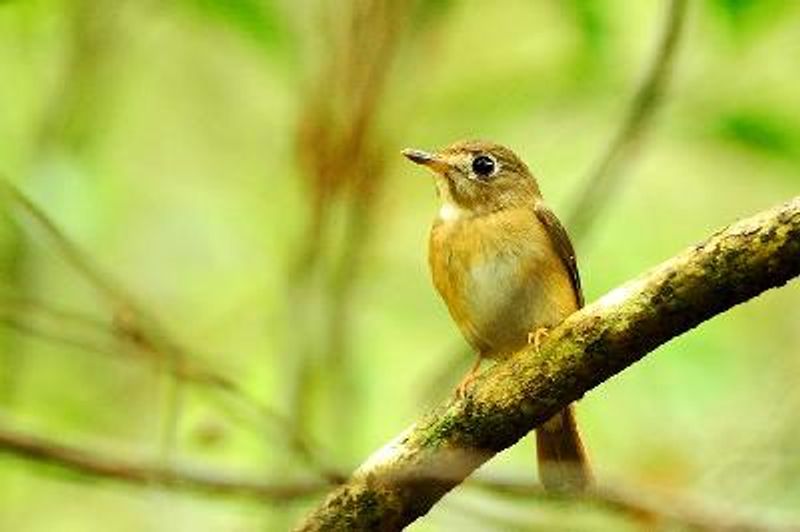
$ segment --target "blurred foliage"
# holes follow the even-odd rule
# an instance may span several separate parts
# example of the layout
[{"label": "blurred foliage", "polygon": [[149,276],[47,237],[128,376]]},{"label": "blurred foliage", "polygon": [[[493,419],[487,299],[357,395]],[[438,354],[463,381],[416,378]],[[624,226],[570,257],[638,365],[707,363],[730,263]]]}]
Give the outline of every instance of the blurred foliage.
[{"label": "blurred foliage", "polygon": [[800,138],[798,129],[787,123],[783,117],[767,109],[763,110],[753,109],[741,109],[720,115],[718,123],[718,133],[721,137],[748,149],[758,152],[771,157],[800,161]]},{"label": "blurred foliage", "polygon": [[[463,137],[487,137],[514,147],[537,173],[548,202],[563,215],[616,128],[653,52],[665,10],[663,3],[604,0],[474,2],[451,0],[325,2],[321,0],[186,0],[170,5],[150,1],[30,0],[0,2],[0,173],[24,189],[103,275],[125,289],[156,324],[161,352],[180,346],[188,361],[235,384],[234,394],[167,376],[176,369],[130,332],[131,321],[60,254],[42,225],[14,208],[0,214],[0,421],[105,453],[288,481],[317,476],[322,463],[348,470],[413,420],[432,400],[444,398],[461,376],[456,357],[464,345],[429,283],[425,260],[426,232],[437,203],[429,181],[397,156],[401,147],[435,147]],[[693,3],[665,103],[621,190],[578,250],[589,301],[727,223],[782,201],[800,191],[800,70],[800,4],[787,0],[705,0]],[[795,524],[800,494],[797,422],[800,331],[796,318],[800,295],[796,282],[728,313],[675,340],[583,399],[578,411],[599,478],[733,508]],[[90,482],[13,457],[0,456],[0,530],[277,530],[289,528],[316,499],[264,506],[164,490]],[[448,496],[413,530],[640,530],[645,524],[605,508],[513,499],[464,488]],[[532,443],[520,442],[481,472],[535,478]],[[319,184],[337,182],[335,195]],[[303,456],[303,442],[319,456]]]},{"label": "blurred foliage", "polygon": [[581,36],[581,42],[574,68],[574,77],[584,83],[601,82],[604,78],[603,72],[608,68],[608,64],[610,52],[611,29],[607,19],[608,9],[602,2],[589,0],[570,0],[563,3],[570,17],[574,17],[574,24]]},{"label": "blurred foliage", "polygon": [[721,21],[728,25],[731,32],[737,35],[749,35],[761,30],[765,31],[781,17],[788,10],[791,3],[784,0],[711,0],[712,7],[719,12]]},{"label": "blurred foliage", "polygon": [[267,51],[275,51],[286,53],[285,49],[291,45],[292,35],[288,27],[288,23],[282,12],[283,6],[272,0],[230,0],[226,1],[206,0],[181,0],[186,7],[206,17],[211,22],[225,24],[233,30],[253,40],[256,45]]}]

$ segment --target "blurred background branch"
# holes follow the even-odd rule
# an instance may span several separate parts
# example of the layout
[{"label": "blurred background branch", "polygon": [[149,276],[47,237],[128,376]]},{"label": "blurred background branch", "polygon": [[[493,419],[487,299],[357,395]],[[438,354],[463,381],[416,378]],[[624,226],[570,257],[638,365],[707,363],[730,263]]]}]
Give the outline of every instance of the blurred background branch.
[{"label": "blurred background branch", "polygon": [[[351,447],[347,440],[355,430],[352,413],[359,408],[359,388],[351,353],[353,298],[375,221],[374,217],[381,205],[387,155],[391,148],[385,129],[381,127],[382,108],[386,106],[387,83],[413,6],[412,0],[366,0],[343,4],[319,3],[310,34],[309,75],[304,83],[294,147],[310,208],[308,226],[292,262],[288,304],[290,321],[298,326],[290,335],[290,357],[281,356],[289,363],[290,401],[298,432],[309,432],[308,424],[322,417],[327,435],[336,433],[338,451],[345,454]],[[314,307],[322,311],[315,323]]]},{"label": "blurred background branch", "polygon": [[632,163],[644,140],[655,113],[661,104],[672,72],[676,50],[683,32],[688,4],[688,0],[667,0],[665,19],[652,61],[648,67],[608,146],[588,175],[565,218],[565,224],[574,240],[579,243],[588,238],[590,230],[618,192],[626,173],[626,166]]},{"label": "blurred background branch", "polygon": [[[47,103],[35,119],[31,134],[31,145],[29,151],[19,150],[26,156],[20,170],[21,181],[29,182],[41,179],[42,169],[63,158],[88,159],[95,142],[95,136],[112,94],[104,88],[109,65],[124,30],[118,26],[120,13],[124,11],[126,2],[116,2],[112,5],[101,5],[91,0],[76,0],[68,13],[65,41],[58,51],[54,75],[58,80],[56,88]],[[11,228],[0,237],[0,281],[21,296],[27,293],[34,283],[30,275],[28,242],[17,229]],[[17,382],[24,379],[25,368],[24,357],[18,354],[25,346],[15,342],[13,336],[0,336],[0,400],[11,405],[17,392]]]},{"label": "blurred background branch", "polygon": [[40,436],[2,427],[0,431],[0,452],[38,463],[56,466],[84,476],[136,485],[144,487],[204,492],[208,494],[254,498],[263,502],[275,503],[313,495],[330,486],[330,482],[323,480],[310,480],[267,482],[260,479],[248,479],[181,466],[165,466],[156,462],[136,462],[118,456],[114,457],[79,447],[63,444]]},{"label": "blurred background branch", "polygon": [[[287,440],[290,446],[307,465],[317,469],[325,476],[336,478],[336,474],[326,468],[304,436],[293,430],[294,422],[260,403],[233,380],[204,367],[198,356],[191,353],[170,336],[154,315],[148,312],[123,288],[100,271],[89,256],[79,249],[34,202],[8,181],[0,178],[4,201],[18,207],[41,227],[65,260],[106,299],[112,309],[111,318],[105,322],[79,313],[53,308],[38,302],[21,300],[13,295],[5,301],[0,297],[0,316],[5,324],[21,332],[53,341],[69,343],[87,350],[107,354],[123,352],[120,345],[105,347],[110,340],[119,340],[120,344],[134,348],[137,353],[149,356],[178,382],[187,382],[208,390],[234,407],[240,417],[256,428],[261,436],[265,422],[280,428],[279,437]],[[63,333],[64,322],[74,322],[106,336],[104,343]],[[56,319],[53,323],[32,325],[27,319],[31,309]]]},{"label": "blurred background branch", "polygon": [[784,531],[797,530],[800,524],[760,518],[757,513],[706,501],[694,500],[681,495],[661,493],[651,486],[632,486],[604,480],[584,493],[571,495],[546,492],[540,484],[519,479],[485,478],[479,477],[469,481],[464,485],[497,495],[517,498],[529,504],[533,501],[567,502],[578,505],[585,504],[597,505],[627,516],[644,529],[660,529],[665,526],[674,525],[693,530],[724,531]]}]

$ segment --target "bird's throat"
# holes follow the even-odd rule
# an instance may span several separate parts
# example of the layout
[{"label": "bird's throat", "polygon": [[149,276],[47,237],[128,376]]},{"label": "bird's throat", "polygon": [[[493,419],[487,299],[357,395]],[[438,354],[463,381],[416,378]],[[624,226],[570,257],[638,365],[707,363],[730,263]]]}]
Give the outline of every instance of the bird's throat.
[{"label": "bird's throat", "polygon": [[445,201],[442,205],[439,211],[438,216],[439,220],[445,223],[458,221],[464,218],[468,214],[465,210],[450,201]]}]

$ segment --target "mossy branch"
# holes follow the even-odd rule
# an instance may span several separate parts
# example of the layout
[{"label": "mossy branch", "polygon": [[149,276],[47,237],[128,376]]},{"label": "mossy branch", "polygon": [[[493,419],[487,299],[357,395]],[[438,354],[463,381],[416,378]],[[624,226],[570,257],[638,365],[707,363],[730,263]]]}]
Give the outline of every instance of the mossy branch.
[{"label": "mossy branch", "polygon": [[300,526],[299,530],[398,530],[426,513],[436,502],[493,455],[510,446],[556,412],[667,341],[706,320],[773,287],[782,285],[800,273],[800,196],[777,207],[731,225],[582,309],[553,330],[538,354],[528,347],[486,371],[478,380],[468,397],[441,405],[368,459],[345,484],[335,490]]}]

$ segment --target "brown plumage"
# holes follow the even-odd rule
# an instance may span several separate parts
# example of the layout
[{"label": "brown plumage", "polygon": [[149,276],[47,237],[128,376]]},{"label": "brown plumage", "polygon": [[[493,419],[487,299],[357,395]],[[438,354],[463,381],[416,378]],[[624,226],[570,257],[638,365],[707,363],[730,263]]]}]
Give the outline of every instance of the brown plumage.
[{"label": "brown plumage", "polygon": [[[475,371],[482,358],[502,358],[524,347],[533,332],[553,327],[584,304],[574,250],[566,232],[552,211],[543,203],[538,185],[527,166],[509,149],[493,143],[480,141],[461,141],[435,153],[412,150],[403,151],[409,159],[432,170],[442,206],[431,230],[429,245],[429,262],[434,284],[464,336],[479,356]],[[581,443],[571,405],[537,429],[537,445],[541,479],[546,488],[560,490],[581,489],[589,484],[591,476],[585,452]],[[464,393],[472,377],[471,371],[459,387],[459,393]]]}]

